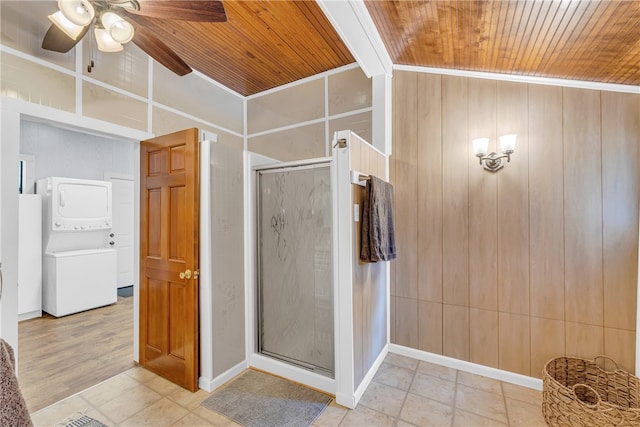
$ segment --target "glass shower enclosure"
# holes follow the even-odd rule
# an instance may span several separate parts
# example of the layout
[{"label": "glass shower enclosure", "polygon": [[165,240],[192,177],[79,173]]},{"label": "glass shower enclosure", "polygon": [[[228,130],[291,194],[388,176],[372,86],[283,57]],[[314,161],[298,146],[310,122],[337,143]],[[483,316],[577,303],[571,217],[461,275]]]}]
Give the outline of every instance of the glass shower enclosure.
[{"label": "glass shower enclosure", "polygon": [[259,353],[334,378],[333,280],[332,249],[332,220],[331,163],[321,163],[298,166],[257,170],[257,242],[258,278],[257,291],[258,347]]}]

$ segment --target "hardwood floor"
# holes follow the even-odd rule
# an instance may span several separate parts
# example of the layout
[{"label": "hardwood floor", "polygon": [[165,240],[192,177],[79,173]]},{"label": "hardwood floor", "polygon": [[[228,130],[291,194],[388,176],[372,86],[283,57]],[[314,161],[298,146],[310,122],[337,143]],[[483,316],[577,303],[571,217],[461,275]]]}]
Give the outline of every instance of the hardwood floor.
[{"label": "hardwood floor", "polygon": [[30,412],[34,412],[127,370],[135,366],[133,359],[133,297],[118,297],[118,302],[113,305],[58,318],[45,314],[40,318],[19,322],[19,383]]}]

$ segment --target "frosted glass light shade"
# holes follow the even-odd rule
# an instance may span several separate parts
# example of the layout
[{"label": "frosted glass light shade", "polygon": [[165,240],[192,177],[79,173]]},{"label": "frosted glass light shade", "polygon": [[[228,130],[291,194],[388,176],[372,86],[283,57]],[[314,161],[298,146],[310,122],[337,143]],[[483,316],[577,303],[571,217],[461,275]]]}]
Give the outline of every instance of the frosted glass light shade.
[{"label": "frosted glass light shade", "polygon": [[113,12],[107,12],[102,14],[101,21],[105,29],[106,29],[113,40],[121,44],[129,42],[133,37],[134,33],[134,29],[132,25]]},{"label": "frosted glass light shade", "polygon": [[109,33],[106,29],[102,29],[96,28],[95,33],[96,41],[98,45],[98,49],[103,52],[118,52],[123,50],[123,46],[112,38]]},{"label": "frosted glass light shade", "polygon": [[67,19],[61,11],[58,11],[53,14],[48,16],[49,20],[61,30],[68,36],[73,39],[76,40],[82,32],[85,26],[80,26],[75,24]]},{"label": "frosted glass light shade", "polygon": [[472,140],[473,150],[475,155],[477,156],[481,156],[487,153],[488,149],[489,138],[477,138]]},{"label": "frosted glass light shade", "polygon": [[91,23],[95,15],[95,10],[89,0],[58,0],[58,6],[60,10],[68,20],[77,25],[85,26]]},{"label": "frosted glass light shade", "polygon": [[500,144],[502,152],[505,153],[510,153],[514,151],[516,143],[517,138],[517,134],[506,134],[508,135],[503,135],[499,137]]}]

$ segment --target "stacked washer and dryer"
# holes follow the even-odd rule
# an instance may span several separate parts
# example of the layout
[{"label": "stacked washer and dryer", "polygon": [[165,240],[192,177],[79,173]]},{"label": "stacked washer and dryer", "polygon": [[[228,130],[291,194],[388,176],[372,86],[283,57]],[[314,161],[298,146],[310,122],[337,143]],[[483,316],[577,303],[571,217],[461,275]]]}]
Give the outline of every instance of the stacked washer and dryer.
[{"label": "stacked washer and dryer", "polygon": [[116,250],[110,246],[110,234],[112,226],[112,191],[111,182],[57,177],[50,177],[37,181],[36,189],[42,198],[43,213],[42,217],[43,255],[42,310],[57,317],[115,303],[117,299],[117,261]]}]

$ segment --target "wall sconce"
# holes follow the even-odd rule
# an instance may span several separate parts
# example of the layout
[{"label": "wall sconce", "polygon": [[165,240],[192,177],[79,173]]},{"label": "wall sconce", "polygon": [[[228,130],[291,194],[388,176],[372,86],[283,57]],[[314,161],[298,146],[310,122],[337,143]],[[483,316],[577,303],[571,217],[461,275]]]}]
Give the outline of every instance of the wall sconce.
[{"label": "wall sconce", "polygon": [[502,155],[492,152],[487,155],[489,138],[477,138],[472,140],[472,143],[475,156],[479,158],[480,165],[484,167],[484,169],[495,172],[502,168],[504,165],[503,159],[507,158],[507,162],[510,162],[510,156],[514,151],[516,143],[517,134],[507,134],[499,137]]}]

